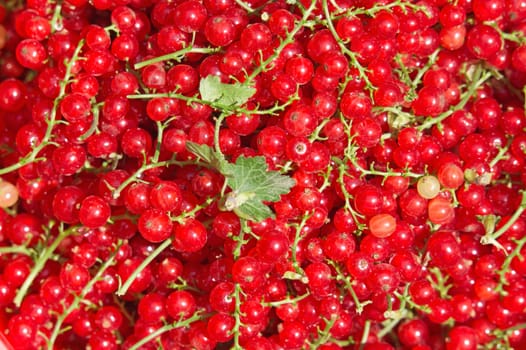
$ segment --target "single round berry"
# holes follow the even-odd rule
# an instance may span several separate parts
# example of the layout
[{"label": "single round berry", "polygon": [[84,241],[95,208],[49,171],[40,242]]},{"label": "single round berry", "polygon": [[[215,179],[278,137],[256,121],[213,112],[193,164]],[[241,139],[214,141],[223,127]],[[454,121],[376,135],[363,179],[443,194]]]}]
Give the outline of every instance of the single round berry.
[{"label": "single round berry", "polygon": [[79,219],[81,223],[85,226],[89,228],[97,228],[102,226],[107,223],[111,215],[111,209],[108,203],[100,197],[91,195],[83,199],[80,205],[79,214]]}]

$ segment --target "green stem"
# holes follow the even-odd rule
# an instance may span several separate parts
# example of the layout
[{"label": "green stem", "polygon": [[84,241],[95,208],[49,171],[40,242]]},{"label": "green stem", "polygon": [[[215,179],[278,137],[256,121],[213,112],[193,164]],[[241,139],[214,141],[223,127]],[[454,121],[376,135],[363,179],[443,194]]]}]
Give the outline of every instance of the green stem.
[{"label": "green stem", "polygon": [[99,108],[103,103],[102,104],[98,104],[93,107],[95,108],[92,108],[93,120],[91,125],[89,129],[81,136],[80,135],[80,140],[83,141],[87,139],[96,132],[99,124],[100,111]]},{"label": "green stem", "polygon": [[80,294],[76,295],[74,299],[67,309],[57,317],[53,330],[49,338],[48,343],[48,350],[53,350],[55,344],[56,338],[60,335],[63,322],[73,311],[79,307],[80,303],[84,300],[86,295],[92,290],[96,282],[98,282],[107,268],[113,265],[115,261],[115,257],[119,249],[122,242],[119,242],[115,250],[105,263],[103,263],[97,272],[81,291]]},{"label": "green stem", "polygon": [[235,0],[236,4],[237,4],[249,14],[250,14],[256,11],[250,7],[249,4],[248,4],[241,0]]},{"label": "green stem", "polygon": [[59,22],[62,20],[61,13],[62,7],[62,3],[60,2],[56,2],[52,17],[50,22],[50,26],[53,33],[54,32],[62,30],[63,25]]},{"label": "green stem", "polygon": [[438,55],[438,54],[441,50],[437,49],[430,55],[427,62],[424,67],[420,69],[415,77],[412,81],[412,89],[415,90],[419,84],[425,73],[433,66],[437,59]]},{"label": "green stem", "polygon": [[506,146],[502,147],[500,147],[498,153],[489,163],[490,167],[494,167],[499,161],[505,159],[506,152],[507,152],[511,143],[512,142],[508,142],[508,143]]},{"label": "green stem", "polygon": [[241,254],[241,249],[244,244],[248,242],[248,240],[245,240],[245,233],[249,232],[251,230],[249,226],[248,225],[247,220],[241,218],[240,220],[241,224],[241,229],[238,235],[236,236],[232,236],[233,240],[237,241],[236,247],[235,247],[233,251],[233,255],[234,259],[237,259]]},{"label": "green stem", "polygon": [[13,302],[18,308],[32,285],[35,279],[45,266],[46,262],[50,259],[53,254],[55,250],[64,239],[75,232],[79,227],[75,226],[59,233],[59,234],[52,243],[48,246],[46,246],[38,257],[31,271],[18,291],[16,296]]},{"label": "green stem", "polygon": [[234,343],[231,349],[234,350],[243,350],[239,343],[240,329],[242,325],[240,317],[241,313],[240,306],[241,308],[241,301],[240,297],[242,291],[240,286],[237,282],[235,285],[233,297],[235,301],[235,308],[233,316],[235,320],[234,326],[232,330],[232,334],[234,335]]},{"label": "green stem", "polygon": [[127,279],[124,283],[118,290],[116,293],[117,296],[122,296],[126,294],[131,285],[142,271],[160,254],[167,248],[171,245],[172,239],[170,238],[162,242],[152,253],[147,256],[135,270]]},{"label": "green stem", "polygon": [[221,113],[216,119],[215,123],[214,134],[214,143],[215,151],[223,158],[225,157],[224,156],[221,150],[220,145],[220,133],[221,125],[223,121],[226,117],[226,113]]},{"label": "green stem", "polygon": [[364,302],[362,303],[359,299],[355,292],[349,277],[344,275],[341,270],[337,264],[337,263],[330,261],[327,262],[336,270],[337,275],[336,279],[344,282],[346,288],[350,294],[355,304],[357,314],[361,314],[363,312],[363,308],[368,304],[370,303],[370,301]]},{"label": "green stem", "polygon": [[435,267],[431,268],[429,268],[429,272],[430,272],[435,276],[436,280],[436,281],[431,277],[433,276],[428,276],[428,280],[439,293],[440,298],[445,299],[449,298],[448,292],[449,290],[452,286],[451,284],[447,284],[448,278],[448,276],[444,276],[441,270]]},{"label": "green stem", "polygon": [[0,169],[0,175],[2,175],[17,170],[22,167],[37,160],[37,156],[42,149],[47,146],[53,134],[53,129],[56,124],[56,120],[59,103],[66,94],[66,88],[72,75],[72,67],[78,58],[84,43],[84,40],[80,40],[76,48],[70,61],[66,66],[66,70],[63,78],[60,83],[60,88],[58,96],[55,98],[52,109],[50,112],[49,119],[47,122],[47,127],[44,136],[39,144],[33,148],[30,153],[22,158],[16,163],[4,168]]},{"label": "green stem", "polygon": [[310,348],[311,350],[315,350],[319,348],[320,346],[324,344],[329,340],[331,336],[330,331],[331,329],[334,325],[338,316],[335,315],[331,317],[331,319],[326,322],[325,328],[320,332],[320,336],[314,343],[310,344]]},{"label": "green stem", "polygon": [[187,327],[191,324],[206,317],[201,312],[196,312],[190,317],[184,320],[180,320],[174,323],[166,325],[149,334],[145,337],[140,340],[131,347],[130,346],[129,350],[138,350],[144,345],[153,340],[159,336],[174,329],[182,328]]},{"label": "green stem", "polygon": [[363,79],[368,90],[372,92],[375,88],[369,79],[367,75],[363,66],[359,62],[357,58],[357,54],[349,49],[344,45],[343,41],[335,29],[333,24],[332,19],[328,5],[327,0],[323,0],[322,4],[324,15],[326,19],[326,25],[329,30],[337,42],[339,46],[341,51],[349,57],[351,61],[351,66],[357,69],[361,78]]},{"label": "green stem", "polygon": [[371,321],[369,320],[368,319],[365,323],[363,333],[362,331],[362,336],[360,341],[359,350],[363,350],[367,342],[369,335],[370,331]]},{"label": "green stem", "polygon": [[310,6],[303,12],[303,16],[294,28],[289,32],[287,34],[280,44],[268,58],[262,62],[260,62],[257,66],[245,80],[244,85],[249,85],[253,83],[254,78],[262,72],[266,70],[268,66],[272,63],[272,61],[279,57],[279,56],[285,47],[294,40],[294,36],[303,28],[303,24],[310,16],[316,7],[316,0],[311,0]]},{"label": "green stem", "polygon": [[141,94],[127,95],[127,99],[143,99],[166,98],[175,98],[183,101],[188,104],[197,103],[210,106],[214,109],[219,110],[226,114],[247,114],[270,115],[275,115],[284,110],[289,105],[299,98],[296,94],[293,96],[286,102],[282,104],[277,103],[270,108],[262,110],[252,110],[236,105],[224,105],[216,102],[204,100],[196,96],[188,96],[173,92],[167,93],[151,93]]},{"label": "green stem", "polygon": [[387,171],[380,171],[373,168],[371,163],[371,169],[366,169],[360,166],[354,157],[349,159],[353,166],[356,167],[363,177],[364,176],[371,175],[384,177],[397,176],[415,178],[421,178],[424,174],[415,173],[408,171],[403,172]]},{"label": "green stem", "polygon": [[309,141],[312,142],[319,140],[323,140],[323,138],[319,136],[321,132],[327,123],[332,119],[329,118],[328,118],[321,120],[321,121],[316,128],[311,134],[309,137]]},{"label": "green stem", "polygon": [[192,45],[184,48],[180,50],[167,54],[146,60],[135,64],[134,67],[137,70],[149,65],[170,60],[174,60],[178,62],[182,61],[186,54],[190,53],[194,53],[207,54],[218,52],[221,48],[205,48],[195,47]]},{"label": "green stem", "polygon": [[435,125],[440,123],[456,111],[463,109],[465,106],[476,92],[478,88],[484,84],[492,76],[491,72],[485,72],[483,68],[479,65],[477,65],[473,74],[473,82],[469,86],[467,91],[463,95],[463,97],[459,103],[452,108],[436,117],[431,118],[427,118],[421,125],[417,127],[417,131],[423,131]]},{"label": "green stem", "polygon": [[345,171],[346,165],[342,162],[338,167],[338,178],[337,180],[340,185],[341,190],[343,194],[345,203],[344,206],[347,211],[351,214],[359,230],[363,230],[366,226],[359,220],[364,217],[355,211],[351,204],[351,200],[352,196],[347,190],[345,183],[344,175],[346,174],[346,169]]},{"label": "green stem", "polygon": [[408,316],[408,312],[404,309],[406,305],[402,303],[400,306],[400,309],[396,311],[391,311],[392,318],[389,321],[381,325],[383,326],[381,330],[377,333],[377,338],[381,339],[391,332],[399,323],[401,321],[407,317]]},{"label": "green stem", "polygon": [[309,291],[304,294],[290,299],[285,299],[277,301],[269,302],[264,302],[264,305],[267,306],[271,307],[275,307],[286,304],[295,304],[300,301],[304,299],[310,295]]},{"label": "green stem", "polygon": [[300,275],[303,276],[305,275],[303,270],[300,266],[297,259],[297,249],[299,242],[303,239],[302,230],[306,223],[310,215],[304,215],[300,223],[296,225],[296,230],[294,240],[291,248],[292,256],[292,260],[295,271]]},{"label": "green stem", "polygon": [[149,164],[145,165],[140,168],[123,182],[119,186],[119,187],[114,190],[112,195],[114,199],[118,198],[123,190],[129,185],[136,181],[144,172],[155,168],[162,167],[167,167],[171,165],[185,166],[186,165],[197,165],[205,167],[208,167],[208,165],[204,163],[196,161],[188,161],[166,160],[168,161],[163,161]]},{"label": "green stem", "polygon": [[[134,282],[136,278],[155,258],[171,245],[173,239],[168,238],[159,245],[153,252],[149,254],[133,272],[119,289],[116,293],[116,295],[121,296],[125,295],[133,282]],[[213,202],[215,198],[212,197],[207,199],[204,203],[193,208],[192,210],[185,212],[179,216],[171,219],[173,221],[179,222],[179,223],[183,222],[186,218],[195,216],[196,213],[206,207]]]},{"label": "green stem", "polygon": [[166,124],[164,124],[159,121],[156,122],[157,130],[157,134],[156,145],[153,157],[152,158],[152,163],[158,163],[159,158],[161,150],[162,143],[164,130]]},{"label": "green stem", "polygon": [[24,246],[3,246],[5,247],[0,247],[0,257],[4,254],[21,254],[30,256],[34,253],[28,248]]},{"label": "green stem", "polygon": [[504,291],[504,286],[509,284],[505,275],[509,272],[509,268],[514,258],[525,259],[520,253],[522,249],[526,243],[526,235],[520,239],[516,241],[516,246],[511,253],[507,255],[499,270],[496,272],[499,277],[499,283],[495,289],[501,294],[506,294]]},{"label": "green stem", "polygon": [[499,228],[496,232],[484,235],[480,240],[481,243],[485,245],[488,244],[493,244],[497,243],[497,239],[507,231],[519,218],[526,209],[526,191],[522,191],[522,197],[521,202],[518,208],[503,226]]}]

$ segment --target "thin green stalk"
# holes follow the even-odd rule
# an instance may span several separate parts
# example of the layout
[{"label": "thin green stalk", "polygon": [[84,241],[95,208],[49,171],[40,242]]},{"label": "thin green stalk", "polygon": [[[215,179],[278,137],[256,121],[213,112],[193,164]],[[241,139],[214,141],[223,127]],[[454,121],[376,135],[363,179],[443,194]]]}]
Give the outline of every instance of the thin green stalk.
[{"label": "thin green stalk", "polygon": [[295,304],[300,301],[304,299],[310,295],[309,291],[304,294],[294,298],[288,299],[289,298],[285,299],[271,302],[266,302],[262,303],[266,306],[273,307],[275,307],[286,304]]},{"label": "thin green stalk", "polygon": [[423,131],[435,125],[440,123],[456,111],[463,109],[469,101],[475,94],[478,88],[480,88],[486,81],[492,77],[491,72],[484,71],[483,67],[477,65],[473,74],[473,78],[472,82],[469,86],[467,91],[463,95],[461,101],[456,105],[445,112],[436,117],[431,118],[427,118],[422,124],[417,127],[417,131]]},{"label": "thin green stalk", "polygon": [[96,132],[99,124],[100,111],[99,108],[105,103],[99,103],[101,104],[96,104],[92,109],[93,120],[91,125],[89,129],[79,138],[81,141],[85,141],[87,139]]},{"label": "thin green stalk", "polygon": [[384,323],[382,328],[377,334],[377,338],[381,339],[391,332],[403,319],[407,318],[409,314],[405,308],[405,304],[402,302],[401,306],[400,304],[400,309],[396,311],[391,311],[391,319],[387,321],[389,322]]},{"label": "thin green stalk", "polygon": [[193,45],[189,45],[189,46],[177,51],[167,54],[149,59],[135,64],[134,67],[137,70],[149,65],[166,61],[170,60],[174,60],[179,63],[187,54],[192,53],[208,54],[218,52],[221,48],[206,48],[194,47]]},{"label": "thin green stalk", "polygon": [[507,231],[519,218],[526,209],[526,191],[522,191],[522,196],[521,203],[517,209],[503,226],[499,228],[500,229],[493,233],[488,233],[482,237],[481,236],[480,242],[485,245],[488,244],[498,244],[497,239]]},{"label": "thin green stalk", "polygon": [[281,53],[286,46],[294,40],[294,36],[303,28],[303,23],[309,18],[311,14],[314,10],[316,6],[316,0],[311,0],[310,6],[303,12],[303,16],[291,31],[287,33],[286,37],[282,40],[280,44],[274,51],[274,53],[265,60],[261,62],[257,66],[246,79],[244,83],[245,85],[249,85],[253,83],[254,78],[262,72],[264,72],[274,59],[278,58]]},{"label": "thin green stalk", "polygon": [[50,26],[53,33],[54,32],[59,31],[63,29],[61,12],[62,8],[62,3],[60,2],[56,2],[52,17],[50,22]]},{"label": "thin green stalk", "polygon": [[118,290],[116,293],[117,296],[121,296],[125,295],[132,284],[135,280],[138,274],[140,274],[153,260],[167,248],[171,245],[173,239],[169,238],[164,241],[151,253],[147,256],[135,270],[127,279],[124,283]]},{"label": "thin green stalk", "polygon": [[33,254],[32,250],[24,246],[3,246],[5,247],[0,247],[0,257],[4,254],[19,254],[28,255],[28,256]]},{"label": "thin green stalk", "polygon": [[356,68],[358,70],[360,77],[364,80],[366,87],[371,93],[375,88],[369,79],[363,66],[359,62],[357,58],[357,54],[349,49],[344,45],[343,41],[337,32],[333,24],[332,19],[328,5],[327,0],[323,0],[322,3],[323,12],[326,19],[326,25],[329,30],[333,36],[336,40],[342,52],[350,58],[351,62],[351,66]]},{"label": "thin green stalk", "polygon": [[[121,296],[126,294],[131,285],[139,274],[160,254],[171,245],[173,239],[168,238],[159,245],[153,252],[149,254],[133,272],[118,290],[115,295]],[[195,216],[198,211],[206,207],[212,203],[215,198],[213,197],[207,199],[204,203],[195,207],[191,210],[184,213],[177,217],[171,218],[172,221],[175,221],[180,223],[184,221],[184,219]]]},{"label": "thin green stalk", "polygon": [[299,275],[304,276],[305,274],[299,263],[297,259],[297,249],[299,242],[303,239],[302,230],[306,223],[310,215],[304,215],[300,223],[296,225],[296,230],[293,243],[291,249],[293,266],[295,270]]},{"label": "thin green stalk", "polygon": [[336,321],[337,317],[337,315],[333,315],[330,320],[329,319],[326,323],[325,327],[320,333],[319,331],[320,335],[318,338],[314,343],[310,344],[310,350],[314,350],[318,349],[321,345],[325,344],[329,340],[331,336],[330,331],[331,329],[334,325]]},{"label": "thin green stalk", "polygon": [[236,246],[233,251],[233,255],[234,259],[237,259],[241,254],[241,249],[244,244],[248,242],[248,240],[245,240],[245,233],[247,233],[252,230],[249,227],[246,219],[240,219],[241,226],[241,230],[237,236],[232,236],[232,239],[237,242]]},{"label": "thin green stalk", "polygon": [[235,322],[234,326],[232,330],[232,334],[234,335],[234,340],[233,338],[234,343],[231,350],[241,350],[244,349],[240,346],[239,341],[240,329],[242,325],[240,317],[241,313],[240,306],[241,308],[241,301],[240,297],[242,292],[241,287],[237,282],[235,285],[233,297],[235,301],[235,309],[233,315]]},{"label": "thin green stalk", "polygon": [[357,314],[361,314],[363,312],[363,308],[368,304],[372,302],[371,301],[361,302],[355,292],[349,277],[344,275],[341,270],[337,263],[330,261],[327,262],[335,269],[337,275],[336,279],[339,281],[343,281],[345,286],[347,290],[350,294],[355,304]]},{"label": "thin green stalk", "polygon": [[51,334],[48,341],[48,350],[53,350],[57,337],[60,335],[63,322],[73,311],[78,308],[80,304],[88,293],[92,290],[96,282],[98,282],[107,268],[113,265],[115,261],[115,257],[120,246],[123,242],[119,242],[115,250],[107,260],[101,266],[97,272],[81,291],[74,299],[67,309],[63,313],[58,316]]},{"label": "thin green stalk", "polygon": [[205,315],[201,314],[200,312],[196,312],[190,317],[186,319],[178,321],[174,323],[166,325],[149,334],[130,347],[129,350],[138,350],[144,345],[148,343],[161,335],[174,329],[182,328],[187,327],[191,324],[201,319],[205,318]]},{"label": "thin green stalk", "polygon": [[436,281],[431,277],[433,276],[428,276],[428,280],[439,293],[440,298],[444,299],[448,299],[449,297],[448,293],[450,288],[452,287],[452,284],[448,284],[448,279],[449,279],[448,275],[444,276],[441,270],[435,267],[431,267],[433,268],[429,268],[429,272],[430,272],[435,276],[436,280]]},{"label": "thin green stalk", "polygon": [[356,167],[362,176],[372,175],[385,177],[396,176],[415,178],[421,178],[424,174],[415,173],[408,171],[403,172],[389,171],[381,171],[374,169],[372,163],[370,169],[366,169],[362,167],[358,163],[355,158],[349,158],[350,161],[354,167]]},{"label": "thin green stalk", "polygon": [[237,4],[249,14],[255,12],[255,10],[250,7],[249,4],[248,4],[241,0],[235,0],[236,4]]},{"label": "thin green stalk", "polygon": [[509,271],[509,268],[514,258],[524,259],[524,257],[520,254],[522,249],[526,243],[526,235],[520,239],[516,241],[516,246],[510,254],[506,256],[506,257],[500,268],[497,272],[497,274],[499,277],[499,283],[495,289],[502,295],[508,294],[504,291],[504,287],[510,283],[507,281],[506,275]]},{"label": "thin green stalk", "polygon": [[48,246],[46,246],[38,257],[34,265],[29,274],[15,296],[13,303],[18,307],[20,306],[24,298],[31,287],[35,279],[42,270],[47,262],[52,256],[55,250],[65,238],[71,235],[76,231],[78,227],[76,226],[60,232],[53,242]]},{"label": "thin green stalk", "polygon": [[511,142],[507,142],[509,143],[505,146],[504,147],[500,147],[498,153],[489,163],[490,167],[494,167],[499,161],[505,159],[506,152],[508,151],[509,147],[511,144]]},{"label": "thin green stalk", "polygon": [[412,81],[412,90],[416,89],[419,84],[420,84],[421,80],[426,72],[434,65],[437,59],[438,55],[441,50],[437,49],[430,55],[427,62],[424,67],[421,68],[423,69],[419,69],[417,74],[413,80]]},{"label": "thin green stalk", "polygon": [[371,321],[369,320],[368,319],[365,323],[364,328],[360,342],[359,349],[359,350],[363,350],[367,342],[369,335],[370,331]]},{"label": "thin green stalk", "polygon": [[214,143],[215,151],[223,157],[224,157],[220,147],[220,133],[221,125],[223,121],[226,117],[226,113],[221,113],[216,119],[215,123],[214,134]]},{"label": "thin green stalk", "polygon": [[357,226],[360,231],[367,227],[359,220],[364,217],[355,210],[351,204],[351,200],[352,196],[348,191],[345,184],[344,176],[346,172],[345,170],[345,166],[342,162],[338,168],[339,173],[337,181],[340,185],[341,190],[343,194],[345,203],[344,206],[347,211],[352,215],[353,219]]},{"label": "thin green stalk", "polygon": [[37,160],[37,156],[42,149],[47,146],[52,136],[54,128],[56,124],[56,120],[59,103],[66,94],[66,88],[72,76],[72,67],[79,57],[80,52],[84,44],[84,40],[80,40],[76,48],[70,61],[66,66],[64,77],[60,82],[60,88],[58,96],[55,99],[49,116],[49,120],[47,120],[47,127],[44,135],[40,143],[32,149],[30,153],[22,158],[16,163],[4,168],[0,169],[0,175],[2,175],[17,170],[22,167]]},{"label": "thin green stalk", "polygon": [[167,167],[173,165],[183,166],[192,164],[201,166],[208,167],[208,165],[202,162],[194,161],[188,161],[166,160],[168,161],[163,161],[149,164],[145,165],[138,169],[135,173],[130,176],[123,182],[113,191],[112,195],[114,199],[119,198],[120,194],[126,187],[139,179],[143,173],[149,170],[160,167]]},{"label": "thin green stalk", "polygon": [[219,110],[228,115],[233,114],[247,114],[270,115],[275,115],[279,112],[284,110],[288,105],[292,104],[295,100],[299,99],[296,94],[289,100],[282,104],[277,103],[273,106],[267,109],[259,110],[258,109],[252,110],[236,105],[225,105],[216,102],[204,100],[196,96],[188,96],[174,92],[170,92],[168,93],[151,93],[127,95],[127,99],[145,99],[147,100],[157,98],[175,98],[183,101],[188,104],[197,103],[210,106],[214,109]]},{"label": "thin green stalk", "polygon": [[170,123],[168,123],[164,124],[159,121],[156,122],[157,130],[157,134],[156,145],[153,157],[152,158],[152,163],[157,163],[159,159],[160,155],[163,137],[165,126]]}]

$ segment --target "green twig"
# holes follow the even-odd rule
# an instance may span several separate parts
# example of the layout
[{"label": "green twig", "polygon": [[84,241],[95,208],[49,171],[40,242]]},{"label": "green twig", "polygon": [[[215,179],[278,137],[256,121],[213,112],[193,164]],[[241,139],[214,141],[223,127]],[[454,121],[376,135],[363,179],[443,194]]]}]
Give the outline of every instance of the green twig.
[{"label": "green twig", "polygon": [[97,272],[93,277],[86,285],[78,295],[75,295],[75,297],[71,304],[58,316],[51,334],[48,341],[48,350],[52,350],[55,348],[55,344],[56,338],[61,334],[62,325],[64,321],[73,311],[78,308],[80,304],[85,298],[88,293],[92,290],[94,286],[100,279],[105,271],[111,266],[115,263],[115,257],[122,243],[120,240],[114,251],[108,259],[108,260],[101,265]]},{"label": "green twig", "polygon": [[31,287],[35,279],[44,267],[46,263],[52,256],[55,250],[65,238],[75,233],[78,228],[77,225],[66,230],[61,230],[59,234],[55,239],[50,245],[45,247],[37,259],[29,274],[15,296],[13,303],[18,307],[20,306],[24,298]]}]

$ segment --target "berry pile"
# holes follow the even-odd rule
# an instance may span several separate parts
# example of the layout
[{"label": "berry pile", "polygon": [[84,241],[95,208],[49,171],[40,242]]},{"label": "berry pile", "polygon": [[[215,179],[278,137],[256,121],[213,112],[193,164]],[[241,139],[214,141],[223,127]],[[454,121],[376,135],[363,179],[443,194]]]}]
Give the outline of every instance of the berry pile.
[{"label": "berry pile", "polygon": [[14,0],[0,6],[0,350],[34,349],[151,350],[159,349],[336,350],[429,350],[526,349],[526,0],[71,0]]}]

